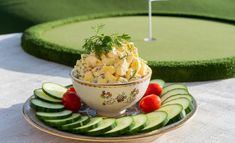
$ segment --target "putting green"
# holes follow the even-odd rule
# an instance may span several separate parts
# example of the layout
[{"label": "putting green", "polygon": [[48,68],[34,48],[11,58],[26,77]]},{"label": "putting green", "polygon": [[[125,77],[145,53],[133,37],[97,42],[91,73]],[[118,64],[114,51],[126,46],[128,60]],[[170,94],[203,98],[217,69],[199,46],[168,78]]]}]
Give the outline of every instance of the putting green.
[{"label": "putting green", "polygon": [[86,21],[77,18],[44,24],[31,28],[24,33],[22,44],[24,49],[31,54],[64,64],[72,66],[82,52],[82,46],[85,39],[93,34],[91,27],[100,24],[105,24],[104,33],[110,34],[113,33],[127,33],[131,35],[133,41],[138,48],[141,57],[148,61],[149,64],[153,70],[153,78],[161,78],[167,81],[197,81],[217,79],[232,77],[235,75],[235,29],[234,25],[211,21],[188,18],[170,17],[153,17],[153,30],[154,36],[157,40],[153,42],[144,42],[143,40],[147,35],[147,17],[143,16],[129,16],[127,17],[116,17],[95,19]]}]

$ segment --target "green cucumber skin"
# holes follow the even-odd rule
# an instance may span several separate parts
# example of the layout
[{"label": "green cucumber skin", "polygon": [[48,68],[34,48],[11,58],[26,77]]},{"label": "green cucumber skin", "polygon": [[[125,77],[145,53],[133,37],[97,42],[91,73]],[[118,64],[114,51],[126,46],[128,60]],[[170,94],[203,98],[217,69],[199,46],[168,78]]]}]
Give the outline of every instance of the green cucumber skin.
[{"label": "green cucumber skin", "polygon": [[156,126],[154,126],[154,127],[142,130],[139,131],[139,133],[144,133],[152,131],[160,128],[165,126],[168,122],[167,115],[168,117],[167,112],[163,111],[154,111],[157,112],[162,112],[166,114],[166,116],[165,120]]},{"label": "green cucumber skin", "polygon": [[[182,84],[172,84],[168,85],[164,87],[162,92],[160,96],[161,97],[168,93],[169,92],[176,89],[184,89],[188,91],[188,89],[186,85]],[[174,88],[169,90],[165,92],[164,89],[167,90],[165,89],[171,86],[175,86],[178,85],[183,86],[179,88],[178,86],[178,88]]]},{"label": "green cucumber skin", "polygon": [[[175,99],[165,103],[164,105],[163,103],[163,106],[167,104],[167,105],[171,105],[167,103],[170,103],[170,102],[175,100],[186,99],[187,100],[189,104],[188,104],[187,108],[184,109],[186,114],[190,113],[193,109],[193,103],[191,101],[184,97],[180,97],[180,98]],[[172,104],[176,104],[174,103],[172,103]],[[178,104],[180,104],[179,102]]]},{"label": "green cucumber skin", "polygon": [[140,126],[134,130],[132,130],[126,133],[128,135],[134,135],[140,133],[140,131],[147,125],[145,124]]},{"label": "green cucumber skin", "polygon": [[126,133],[128,135],[133,135],[139,133],[146,125],[146,123],[140,126],[134,130],[132,130]]},{"label": "green cucumber skin", "polygon": [[71,116],[72,113],[65,116],[57,117],[52,118],[54,117],[49,118],[51,117],[44,117],[36,115],[38,119],[39,118],[41,120],[49,120],[60,119],[64,119],[70,116]]},{"label": "green cucumber skin", "polygon": [[43,92],[44,92],[49,96],[56,99],[61,100],[63,99],[61,98],[59,98],[49,93],[45,90],[42,88]]},{"label": "green cucumber skin", "polygon": [[140,130],[139,133],[144,133],[152,131],[160,128],[165,126],[165,124],[166,126],[168,122],[167,118],[166,120],[163,120],[165,121],[159,124],[159,125],[152,128],[151,128],[144,130]]},{"label": "green cucumber skin", "polygon": [[73,86],[73,84],[68,84],[70,85],[67,85],[64,87],[68,89]]},{"label": "green cucumber skin", "polygon": [[49,117],[41,116],[36,113],[37,118],[39,118],[41,120],[49,120],[60,119],[64,119],[71,116],[72,114],[72,112],[68,114],[63,116],[53,116]]},{"label": "green cucumber skin", "polygon": [[44,89],[43,86],[48,83],[55,84],[59,86],[67,89],[67,88],[61,85],[55,83],[49,82],[45,83],[43,83],[42,88],[43,92],[45,92],[45,93],[53,98],[60,100],[62,100],[62,97],[59,97],[51,94]]},{"label": "green cucumber skin", "polygon": [[165,125],[169,125],[179,121],[183,119],[186,115],[185,110],[181,110],[183,111],[179,113],[181,114],[179,114],[173,118],[169,120],[167,124]]},{"label": "green cucumber skin", "polygon": [[102,129],[98,131],[92,132],[87,132],[87,135],[94,136],[103,136],[101,135],[108,131],[114,128],[115,126],[116,128],[116,124],[115,121],[113,125],[112,123],[112,125]]},{"label": "green cucumber skin", "polygon": [[[54,103],[55,104],[62,103],[62,101],[54,102],[46,100],[34,94],[34,95],[36,98],[46,102]],[[51,97],[51,96],[50,95],[50,97]],[[52,96],[52,98],[53,98],[53,97]]]},{"label": "green cucumber skin", "polygon": [[163,94],[160,95],[160,99],[161,98],[167,94],[173,91],[174,90],[184,90],[188,92],[189,93],[188,89],[182,88],[174,88],[176,89],[172,89]]},{"label": "green cucumber skin", "polygon": [[188,114],[194,109],[193,103],[191,101],[189,105],[185,110],[185,113]]},{"label": "green cucumber skin", "polygon": [[182,87],[183,88],[187,89],[187,86],[185,84],[181,83],[177,83],[173,84],[169,84],[163,88],[169,88],[171,86],[178,86],[178,85]]},{"label": "green cucumber skin", "polygon": [[75,128],[71,129],[72,132],[78,134],[79,133],[80,134],[84,134],[88,131],[97,127],[98,127],[99,123],[104,119],[100,118],[100,121],[95,124],[93,124],[89,126],[88,126],[85,128]]},{"label": "green cucumber skin", "polygon": [[[162,102],[164,102],[166,99],[172,96],[174,96],[180,94],[189,94],[189,91],[185,89],[181,88],[176,88],[178,89],[173,89],[168,92],[160,97]],[[168,95],[169,97],[167,97]],[[179,93],[180,92],[182,93]]]},{"label": "green cucumber skin", "polygon": [[[34,92],[34,96],[41,100],[46,102],[57,103],[62,103],[62,100],[50,95],[47,96],[51,96],[50,97],[55,99],[59,101],[52,101],[46,100],[44,99],[39,96],[38,97],[36,93],[35,95],[35,91],[39,89],[35,89]],[[69,85],[63,86],[68,89],[69,88],[73,86],[71,83],[70,85]],[[43,92],[45,92],[47,94],[44,89],[43,91],[43,88],[41,88]]]},{"label": "green cucumber skin", "polygon": [[[147,122],[147,117],[145,116],[145,123],[138,127],[134,129],[132,128],[126,133],[129,135],[133,135],[137,133],[146,126]],[[134,122],[134,118],[133,116],[133,120]],[[141,115],[140,113],[139,115]],[[142,114],[144,115],[146,114]]]},{"label": "green cucumber skin", "polygon": [[62,121],[63,119],[59,122],[53,122],[56,120],[44,120],[44,122],[50,126],[54,127],[59,128],[63,125],[71,123],[76,121],[80,119],[81,118],[81,114],[80,116],[78,116],[75,118],[73,118],[69,120],[65,120],[66,118],[63,120],[65,121]]},{"label": "green cucumber skin", "polygon": [[[34,105],[30,100],[30,106],[38,112],[38,111],[41,112],[59,112],[64,110],[64,106],[63,108],[52,109],[54,108],[47,108]],[[31,100],[33,100],[32,98]]]},{"label": "green cucumber skin", "polygon": [[113,126],[110,126],[101,130],[99,131],[101,132],[96,131],[98,132],[91,132],[93,133],[87,132],[86,135],[95,136],[103,136],[103,133],[108,131],[114,128],[115,126],[116,125],[111,125]]},{"label": "green cucumber skin", "polygon": [[[177,95],[173,95],[165,99],[162,103],[162,105],[170,101],[174,100],[175,99],[170,100],[171,98],[175,96],[179,96],[182,95],[183,98],[183,96],[187,96],[187,97],[192,103],[193,100],[192,95],[188,94],[176,94]],[[177,99],[182,97],[177,97],[179,98],[174,98]]]},{"label": "green cucumber skin", "polygon": [[118,131],[114,133],[105,134],[107,133],[103,134],[102,135],[106,137],[111,137],[120,136],[126,133],[130,130],[132,126],[134,126],[133,122],[132,125],[121,130],[122,131]]},{"label": "green cucumber skin", "polygon": [[75,128],[71,130],[73,133],[80,134],[85,134],[87,131],[95,128],[98,127],[98,124],[93,124],[95,125],[92,125],[86,128],[82,129],[77,129]]},{"label": "green cucumber skin", "polygon": [[87,124],[90,120],[89,116],[87,119],[81,122],[79,122],[76,124],[71,124],[73,123],[63,125],[59,128],[62,130],[69,131],[71,131],[75,128],[83,126]]},{"label": "green cucumber skin", "polygon": [[161,109],[167,106],[171,106],[176,105],[181,107],[181,110],[177,115],[170,119],[168,119],[168,121],[166,125],[170,125],[171,124],[179,121],[185,117],[186,115],[186,114],[185,110],[184,110],[182,105],[174,103],[174,104],[163,105],[159,110],[156,111],[163,111],[167,112],[166,111]]},{"label": "green cucumber skin", "polygon": [[125,128],[121,130],[114,132],[110,133],[106,133],[102,134],[103,136],[108,137],[120,136],[126,133],[134,126],[134,122],[132,118],[132,124],[129,126],[128,126]]},{"label": "green cucumber skin", "polygon": [[[55,103],[55,104],[58,103],[62,103],[62,100],[57,99],[53,101],[51,100],[47,100],[42,98],[36,94],[35,95],[36,90],[37,90],[39,89],[35,89],[34,92],[34,96],[39,99],[46,102]],[[55,99],[55,98],[48,95],[50,97],[54,99]],[[44,92],[44,91],[43,90],[43,92]],[[57,100],[57,101],[56,102],[56,100]]]},{"label": "green cucumber skin", "polygon": [[[174,117],[168,120],[167,124],[165,125],[170,125],[171,124],[179,121],[185,117],[186,115],[186,114],[185,110],[184,110],[182,105],[178,104],[175,105],[180,105],[182,108],[181,112]],[[176,104],[170,104],[166,105],[161,106],[163,107],[166,106],[174,105]]]}]

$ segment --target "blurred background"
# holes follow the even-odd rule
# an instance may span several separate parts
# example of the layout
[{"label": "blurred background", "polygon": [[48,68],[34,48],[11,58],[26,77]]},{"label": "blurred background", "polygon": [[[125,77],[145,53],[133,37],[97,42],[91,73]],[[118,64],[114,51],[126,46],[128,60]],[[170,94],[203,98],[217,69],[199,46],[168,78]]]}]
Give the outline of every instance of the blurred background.
[{"label": "blurred background", "polygon": [[[107,14],[127,12],[137,12],[141,15],[143,14],[147,14],[147,0],[0,0],[0,34],[12,33],[17,32],[23,32],[27,28],[33,25],[41,23],[74,16],[78,16],[100,14]],[[153,10],[154,14],[171,15],[180,15],[198,17],[205,17],[234,23],[235,19],[235,0],[170,0],[167,2],[159,2],[153,4]]]}]

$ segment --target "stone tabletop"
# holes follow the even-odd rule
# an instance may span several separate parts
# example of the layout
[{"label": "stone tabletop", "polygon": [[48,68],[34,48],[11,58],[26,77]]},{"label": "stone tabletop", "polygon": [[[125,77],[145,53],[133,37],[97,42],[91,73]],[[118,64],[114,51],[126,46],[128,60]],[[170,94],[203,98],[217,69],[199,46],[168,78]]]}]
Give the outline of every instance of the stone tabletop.
[{"label": "stone tabletop", "polygon": [[[72,143],[77,142],[49,135],[31,127],[24,119],[21,112],[23,103],[32,95],[33,89],[41,87],[42,82],[56,82],[64,85],[71,84],[71,81],[69,77],[70,67],[65,66],[39,59],[25,53],[20,46],[20,40],[21,36],[20,32],[15,34],[1,35],[0,38],[0,143]],[[196,99],[199,105],[196,116],[189,122],[180,128],[163,135],[153,143],[231,143],[235,142],[235,78],[231,79],[206,82],[200,82],[186,83],[189,87],[190,92]]]}]

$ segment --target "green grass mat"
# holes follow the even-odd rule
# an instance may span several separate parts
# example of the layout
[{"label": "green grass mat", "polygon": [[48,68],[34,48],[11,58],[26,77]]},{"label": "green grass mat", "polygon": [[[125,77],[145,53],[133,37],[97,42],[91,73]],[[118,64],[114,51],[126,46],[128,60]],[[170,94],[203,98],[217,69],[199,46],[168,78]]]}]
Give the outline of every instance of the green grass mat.
[{"label": "green grass mat", "polygon": [[[75,16],[86,16],[96,14],[102,14],[104,15],[118,13],[137,13],[142,14],[147,12],[147,0],[68,0],[4,0],[0,0],[0,33],[22,32],[26,28],[32,25],[49,21]],[[220,19],[233,22],[235,19],[235,0],[170,0],[166,2],[155,2],[153,5],[153,9],[154,13],[161,14],[187,15],[192,16],[208,17],[213,18]]]},{"label": "green grass mat", "polygon": [[66,65],[73,66],[78,58],[82,51],[81,47],[84,39],[92,34],[91,27],[101,23],[106,24],[104,33],[124,33],[122,32],[129,33],[133,38],[133,40],[139,49],[140,55],[142,57],[148,61],[153,70],[153,78],[161,78],[167,81],[198,81],[218,79],[233,77],[235,74],[235,30],[234,25],[211,21],[188,18],[170,17],[153,17],[154,34],[157,39],[157,41],[150,43],[143,42],[143,40],[147,34],[147,17],[141,16],[132,16],[128,17],[118,17],[106,18],[84,21],[88,18],[73,18],[36,26],[27,30],[24,35],[22,44],[25,51],[38,57],[64,64]]}]

